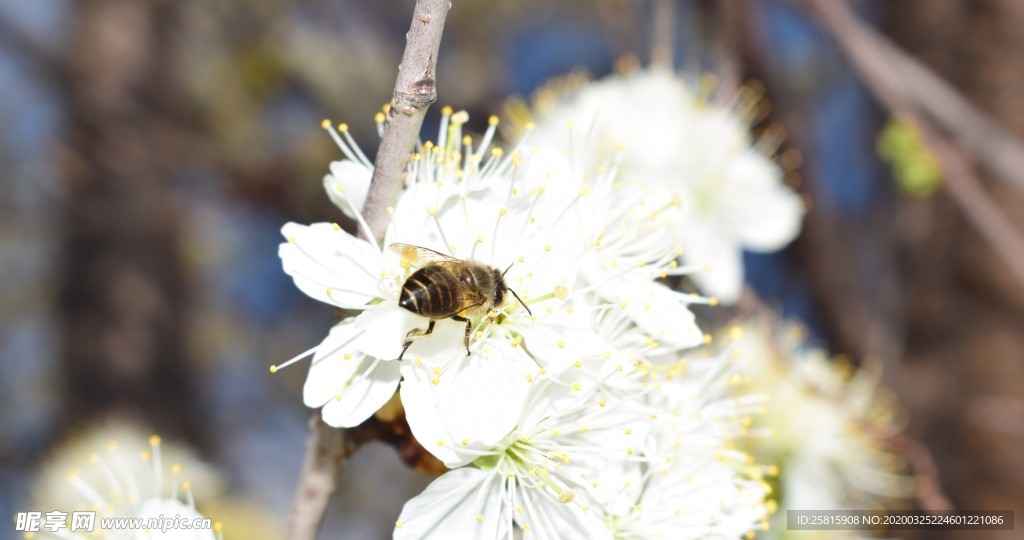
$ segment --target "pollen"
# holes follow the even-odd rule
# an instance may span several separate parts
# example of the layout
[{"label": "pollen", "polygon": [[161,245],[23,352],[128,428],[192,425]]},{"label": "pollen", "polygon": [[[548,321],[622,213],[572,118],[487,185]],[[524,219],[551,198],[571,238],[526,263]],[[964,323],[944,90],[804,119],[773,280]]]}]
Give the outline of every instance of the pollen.
[{"label": "pollen", "polygon": [[469,440],[467,438],[463,438],[461,442],[462,446],[466,446],[469,444]]},{"label": "pollen", "polygon": [[475,519],[479,522],[483,522],[485,518],[482,514],[478,514]]},{"label": "pollen", "polygon": [[349,127],[346,123],[342,123],[338,124],[337,128],[339,132],[344,133],[348,131]]},{"label": "pollen", "polygon": [[545,252],[549,252],[553,249],[552,248],[550,244],[546,245],[544,247]]},{"label": "pollen", "polygon": [[582,366],[582,362],[578,360],[574,363],[574,367],[577,368],[581,368]]},{"label": "pollen", "polygon": [[571,385],[572,390],[575,391],[580,391],[581,389],[581,383],[578,381],[574,381]]},{"label": "pollen", "polygon": [[438,385],[440,381],[441,380],[437,377],[433,377],[430,382],[434,385]]},{"label": "pollen", "polygon": [[565,344],[563,340],[559,340],[557,343],[557,347],[560,348],[560,349],[565,347]]},{"label": "pollen", "polygon": [[439,439],[437,442],[437,446],[439,447],[443,447],[445,443],[446,442],[442,439]]},{"label": "pollen", "polygon": [[269,372],[271,373],[275,373],[279,370],[278,369],[276,365],[273,365],[269,366]]},{"label": "pollen", "polygon": [[499,214],[502,216],[506,215],[508,210],[506,208],[502,208],[500,209],[499,210]]},{"label": "pollen", "polygon": [[718,305],[719,301],[717,297],[711,297],[708,303],[711,307],[714,307]]},{"label": "pollen", "polygon": [[377,112],[374,116],[374,121],[379,124],[381,124],[385,121],[385,117],[384,113],[380,112]]},{"label": "pollen", "polygon": [[331,127],[332,123],[329,119],[323,119],[321,123],[321,127],[324,129],[328,129]]},{"label": "pollen", "polygon": [[[401,529],[402,527],[402,522],[400,521],[396,521],[395,524],[395,528],[397,529]],[[378,114],[380,114],[379,112]]]},{"label": "pollen", "polygon": [[571,490],[565,489],[560,492],[558,496],[558,501],[563,504],[567,504],[572,502],[575,498],[575,493]]},{"label": "pollen", "polygon": [[343,355],[344,359],[345,360],[349,360],[352,358],[352,354],[350,353],[346,353]]}]

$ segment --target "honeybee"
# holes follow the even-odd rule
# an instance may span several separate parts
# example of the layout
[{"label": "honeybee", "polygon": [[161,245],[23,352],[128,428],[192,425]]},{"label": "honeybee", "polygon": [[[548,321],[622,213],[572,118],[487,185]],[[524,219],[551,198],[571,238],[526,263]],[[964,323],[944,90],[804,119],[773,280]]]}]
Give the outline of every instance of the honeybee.
[{"label": "honeybee", "polygon": [[469,340],[472,327],[470,317],[488,313],[494,308],[502,305],[506,292],[510,292],[532,317],[532,313],[516,292],[507,286],[504,277],[511,265],[503,272],[494,267],[471,260],[461,260],[424,247],[396,243],[389,246],[391,250],[401,255],[403,263],[420,267],[407,278],[402,287],[399,299],[399,306],[407,310],[430,319],[426,330],[415,328],[406,334],[399,360],[416,339],[429,335],[433,332],[435,321],[448,318],[465,323],[464,345],[469,356]]}]

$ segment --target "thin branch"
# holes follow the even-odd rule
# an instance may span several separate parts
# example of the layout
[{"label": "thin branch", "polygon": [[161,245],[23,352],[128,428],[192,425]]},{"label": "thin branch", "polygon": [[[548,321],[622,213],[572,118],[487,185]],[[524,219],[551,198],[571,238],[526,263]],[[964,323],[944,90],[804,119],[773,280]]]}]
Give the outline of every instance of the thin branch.
[{"label": "thin branch", "polygon": [[343,469],[344,463],[351,450],[346,442],[346,431],[332,427],[324,423],[320,411],[315,410],[309,422],[310,433],[295,495],[293,501],[286,540],[314,540],[320,528],[330,497],[336,489],[338,479]]},{"label": "thin branch", "polygon": [[888,441],[895,451],[906,459],[915,474],[916,480],[916,496],[922,509],[934,512],[954,510],[952,502],[942,489],[938,467],[932,454],[926,446],[904,433],[898,433],[890,437]]},{"label": "thin branch", "polygon": [[0,16],[0,45],[29,62],[31,68],[39,71],[44,75],[52,77],[62,83],[67,77],[70,70],[67,61],[50,48],[25,31],[16,23],[3,16]]},{"label": "thin branch", "polygon": [[[417,0],[388,115],[388,119],[377,154],[369,193],[362,212],[371,232],[381,242],[390,218],[390,212],[399,196],[403,185],[403,174],[409,155],[417,140],[427,109],[436,100],[435,69],[444,23],[451,4],[450,0]],[[320,411],[314,411],[309,423],[311,431],[291,511],[287,540],[314,540],[321,525],[330,497],[335,490],[346,459],[361,443],[358,429],[351,432],[330,427],[322,419]]]},{"label": "thin branch", "polygon": [[427,110],[437,99],[435,77],[436,63],[445,20],[451,5],[450,0],[417,0],[389,111],[388,118],[377,154],[371,185],[363,210],[364,217],[370,229],[378,241],[382,241],[390,218],[389,209],[392,209],[400,194],[403,184],[403,173],[411,151],[416,143]]},{"label": "thin branch", "polygon": [[674,61],[675,28],[676,10],[675,0],[654,0],[651,12],[651,49],[650,64],[652,68],[672,70]]},{"label": "thin branch", "polygon": [[1015,277],[1024,285],[1024,240],[996,202],[986,193],[964,154],[924,117],[919,112],[909,97],[913,92],[897,78],[898,66],[893,64],[845,2],[829,0],[810,0],[828,29],[861,74],[873,94],[891,113],[916,129],[920,133],[924,143],[941,167],[945,186],[955,201],[1007,265]]},{"label": "thin branch", "polygon": [[716,69],[719,79],[719,92],[724,96],[732,96],[738,88],[742,72],[741,58],[739,52],[742,47],[741,41],[743,37],[740,30],[741,18],[741,12],[745,7],[737,0],[720,0],[714,4],[718,29],[715,41],[715,58]]},{"label": "thin branch", "polygon": [[998,176],[1024,194],[1024,144],[977,108],[953,87],[919,61],[904,51],[889,39],[855,17],[852,23],[859,27],[859,31],[864,37],[873,41],[881,56],[886,57],[890,62],[890,80],[895,84],[902,84],[906,96],[927,113],[962,144],[967,147]]}]

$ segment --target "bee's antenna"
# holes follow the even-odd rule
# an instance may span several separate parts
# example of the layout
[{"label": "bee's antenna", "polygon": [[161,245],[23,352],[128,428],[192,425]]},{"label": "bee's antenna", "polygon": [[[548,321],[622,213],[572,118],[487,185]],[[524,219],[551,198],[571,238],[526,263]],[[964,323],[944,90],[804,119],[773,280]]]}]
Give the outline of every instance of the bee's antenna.
[{"label": "bee's antenna", "polygon": [[526,310],[531,317],[532,317],[532,313],[528,306],[527,306],[513,289],[509,288],[508,290],[512,293],[519,302]]},{"label": "bee's antenna", "polygon": [[[508,271],[510,270],[514,263],[510,263],[510,264],[506,269],[506,270],[502,272],[502,277],[504,278]],[[518,296],[517,297],[518,299]]]}]

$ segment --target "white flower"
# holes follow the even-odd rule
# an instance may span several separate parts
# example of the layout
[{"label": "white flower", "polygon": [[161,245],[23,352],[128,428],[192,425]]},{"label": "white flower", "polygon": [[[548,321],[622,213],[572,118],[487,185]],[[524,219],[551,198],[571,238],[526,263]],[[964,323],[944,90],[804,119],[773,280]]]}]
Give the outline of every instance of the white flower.
[{"label": "white flower", "polygon": [[826,352],[807,343],[805,329],[795,324],[780,321],[778,330],[770,331],[757,322],[743,322],[729,331],[736,348],[748,360],[753,388],[775,396],[759,425],[774,432],[772,436],[750,441],[746,447],[765,462],[773,463],[779,473],[779,509],[824,509],[833,510],[875,508],[912,494],[912,479],[902,472],[902,461],[884,448],[882,438],[900,431],[902,419],[899,405],[889,391],[879,385],[881,372],[878,364],[868,363],[855,371],[843,360],[831,361]]},{"label": "white flower", "polygon": [[628,402],[609,403],[592,393],[597,386],[586,370],[570,367],[563,372],[543,374],[533,385],[515,429],[498,443],[489,447],[477,445],[468,440],[452,440],[441,436],[436,443],[439,447],[449,447],[469,465],[448,472],[432,483],[424,492],[407,503],[396,523],[394,538],[512,538],[514,527],[518,526],[527,538],[549,539],[578,538],[611,538],[601,518],[598,480],[603,470],[624,468],[629,448],[636,446],[646,433],[643,418],[630,409]]},{"label": "white flower", "polygon": [[[155,435],[149,438],[148,447],[140,452],[134,451],[141,446],[127,440],[126,448],[114,440],[108,441],[103,449],[95,449],[88,457],[88,466],[82,469],[73,469],[65,474],[64,490],[67,494],[56,500],[70,500],[68,494],[77,494],[75,506],[68,508],[47,506],[47,510],[59,510],[67,513],[67,523],[55,532],[42,528],[38,534],[43,538],[84,539],[102,538],[132,540],[207,540],[222,539],[221,523],[214,523],[211,528],[123,529],[102,529],[102,520],[110,518],[138,518],[143,520],[181,517],[193,526],[205,518],[196,509],[190,482],[181,480],[183,465],[176,463],[166,466],[161,448],[161,438]],[[70,530],[71,514],[75,511],[92,511],[96,512],[93,531]],[[58,503],[44,499],[36,504],[52,505]]]},{"label": "white flower", "polygon": [[[708,267],[708,271],[695,273],[692,278],[708,293],[726,302],[736,301],[743,281],[742,250],[773,251],[785,245],[797,235],[803,210],[800,198],[781,183],[782,171],[751,142],[746,118],[754,104],[750,91],[742,92],[731,107],[710,103],[699,95],[700,88],[665,72],[655,70],[617,76],[590,84],[539,112],[532,140],[563,147],[586,167],[597,167],[620,154],[617,173],[620,180],[643,183],[651,193],[664,193],[658,201],[678,201],[680,209],[672,224],[687,263]],[[565,131],[566,125],[583,127]]]},{"label": "white flower", "polygon": [[767,468],[754,462],[750,455],[730,448],[741,438],[757,434],[750,431],[751,415],[761,412],[764,398],[755,394],[732,396],[731,388],[743,379],[736,363],[726,355],[710,358],[699,358],[675,365],[647,365],[648,386],[652,391],[647,394],[648,412],[653,429],[640,452],[644,458],[624,476],[616,476],[614,483],[623,486],[614,502],[607,506],[605,519],[617,539],[655,538],[736,538],[756,528],[763,528],[767,509],[763,500],[769,488],[761,479]]},{"label": "white flower", "polygon": [[[471,440],[494,444],[508,433],[518,417],[530,378],[549,363],[575,360],[599,340],[589,327],[577,325],[572,305],[583,245],[573,211],[581,196],[576,192],[530,188],[530,179],[546,179],[554,186],[570,184],[563,158],[540,152],[524,157],[495,148],[484,158],[497,121],[493,119],[484,140],[476,147],[460,134],[467,115],[445,112],[439,144],[424,143],[411,162],[407,186],[393,211],[384,246],[398,243],[418,246],[504,270],[506,283],[530,308],[532,315],[511,295],[490,313],[471,311],[470,355],[463,344],[464,324],[448,319],[437,320],[432,334],[417,340],[406,353],[400,370],[397,361],[407,334],[415,328],[426,330],[430,321],[398,306],[402,284],[417,267],[390,250],[353,236],[334,224],[286,225],[282,231],[288,241],[279,248],[284,268],[303,292],[323,302],[363,313],[339,323],[324,342],[272,371],[312,354],[314,359],[304,391],[306,405],[323,408],[324,420],[337,427],[357,426],[387,401],[404,376],[402,396],[415,435],[439,425]],[[334,198],[363,224],[350,193],[361,196],[363,189],[345,188]],[[351,143],[343,143],[347,154],[358,156]],[[353,175],[352,182],[358,184],[366,176]],[[412,384],[426,387],[413,392]]]}]

